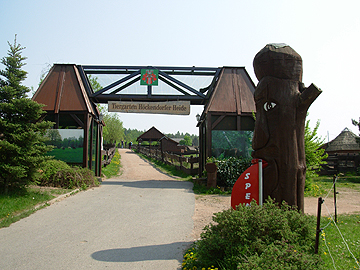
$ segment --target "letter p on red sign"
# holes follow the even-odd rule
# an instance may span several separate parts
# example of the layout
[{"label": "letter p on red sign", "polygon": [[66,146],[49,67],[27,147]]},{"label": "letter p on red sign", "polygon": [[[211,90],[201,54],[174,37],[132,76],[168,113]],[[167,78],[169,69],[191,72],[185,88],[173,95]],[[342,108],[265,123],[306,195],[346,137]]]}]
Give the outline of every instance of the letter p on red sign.
[{"label": "letter p on red sign", "polygon": [[[236,209],[236,206],[240,204],[250,205],[251,201],[254,200],[259,204],[259,164],[255,163],[242,173],[234,185],[232,190],[231,201],[231,205],[233,209]],[[267,166],[267,162],[263,161],[263,168]],[[253,162],[257,162],[254,159]]]}]

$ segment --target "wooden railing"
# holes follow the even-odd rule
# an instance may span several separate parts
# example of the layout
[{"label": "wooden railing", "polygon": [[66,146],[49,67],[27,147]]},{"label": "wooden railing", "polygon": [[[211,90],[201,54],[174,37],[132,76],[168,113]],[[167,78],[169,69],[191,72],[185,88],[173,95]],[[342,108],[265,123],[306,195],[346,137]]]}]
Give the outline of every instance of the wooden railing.
[{"label": "wooden railing", "polygon": [[110,164],[110,163],[112,159],[115,154],[116,148],[115,146],[112,147],[108,149],[104,150],[101,151],[102,160],[101,165],[105,167],[109,164]]},{"label": "wooden railing", "polygon": [[356,171],[360,164],[360,157],[358,153],[350,154],[352,153],[348,153],[346,154],[335,154],[329,155],[327,159],[325,161],[328,163],[323,165],[322,164],[322,168],[319,174],[322,175],[332,175],[340,173],[352,172],[356,172]]},{"label": "wooden railing", "polygon": [[162,152],[161,150],[157,148],[151,149],[148,148],[143,146],[136,147],[140,153],[152,158],[159,160],[165,163],[177,167],[175,168],[184,172],[189,175],[198,175],[199,173],[199,157],[186,157],[166,152]]}]

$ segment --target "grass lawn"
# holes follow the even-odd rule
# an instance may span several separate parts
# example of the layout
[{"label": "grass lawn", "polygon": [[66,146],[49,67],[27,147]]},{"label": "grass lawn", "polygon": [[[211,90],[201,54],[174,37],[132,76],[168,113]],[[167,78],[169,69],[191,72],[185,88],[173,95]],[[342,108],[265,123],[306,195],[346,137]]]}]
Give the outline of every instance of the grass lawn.
[{"label": "grass lawn", "polygon": [[[321,221],[321,227],[323,228],[327,226],[322,232],[319,252],[325,263],[327,269],[335,269],[334,264],[337,269],[360,269],[360,265],[356,262],[360,262],[360,213],[357,214],[345,215],[338,215],[336,226],[334,222],[332,222],[330,218],[323,217]],[[342,237],[344,237],[345,242],[344,242]],[[340,229],[341,235],[339,232]]]},{"label": "grass lawn", "polygon": [[29,187],[25,190],[20,191],[12,193],[5,195],[0,193],[0,228],[9,226],[11,224],[23,218],[28,216],[36,211],[35,206],[39,204],[45,203],[59,195],[67,193],[72,191],[68,189],[56,188],[50,188],[38,187]]},{"label": "grass lawn", "polygon": [[116,150],[114,155],[110,163],[106,167],[102,167],[102,174],[106,176],[106,178],[110,178],[119,175],[120,171],[121,165],[120,161],[121,157],[119,153],[120,152]]},{"label": "grass lawn", "polygon": [[[343,214],[337,216],[337,223],[334,222],[335,217],[322,217],[321,222],[321,228],[324,228],[320,237],[319,254],[324,261],[327,269],[360,269],[360,265],[356,262],[360,262],[360,213],[355,213],[353,214]],[[360,197],[360,176],[345,175],[338,177],[336,184],[336,189],[338,190],[344,188],[359,192]],[[323,197],[327,195],[333,186],[333,177],[328,177],[322,176],[314,179],[315,192],[314,196],[319,197]],[[333,191],[330,191],[329,197],[333,198]],[[321,212],[326,213],[325,208]],[[343,240],[344,237],[345,243]]]},{"label": "grass lawn", "polygon": [[47,153],[47,155],[52,156],[54,156],[55,159],[64,161],[70,163],[82,163],[83,161],[83,148],[74,148],[76,149],[68,148],[62,149],[60,148],[56,148],[51,151]]}]

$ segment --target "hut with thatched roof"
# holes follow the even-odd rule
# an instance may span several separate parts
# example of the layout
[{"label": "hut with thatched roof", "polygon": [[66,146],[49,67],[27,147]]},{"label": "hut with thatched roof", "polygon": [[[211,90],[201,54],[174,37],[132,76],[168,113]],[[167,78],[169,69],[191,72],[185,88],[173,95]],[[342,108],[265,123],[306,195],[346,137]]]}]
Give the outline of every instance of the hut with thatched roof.
[{"label": "hut with thatched roof", "polygon": [[325,149],[325,153],[328,153],[327,164],[322,167],[321,174],[337,174],[341,172],[355,172],[359,166],[360,162],[360,143],[360,137],[352,132],[346,127],[336,138],[329,142],[324,144],[321,148]]},{"label": "hut with thatched roof", "polygon": [[352,132],[347,128],[345,128],[336,138],[329,142],[324,144],[322,148],[326,150],[324,151],[330,155],[337,154],[359,153],[360,153],[360,144],[358,143],[360,139],[360,137],[355,134]]}]

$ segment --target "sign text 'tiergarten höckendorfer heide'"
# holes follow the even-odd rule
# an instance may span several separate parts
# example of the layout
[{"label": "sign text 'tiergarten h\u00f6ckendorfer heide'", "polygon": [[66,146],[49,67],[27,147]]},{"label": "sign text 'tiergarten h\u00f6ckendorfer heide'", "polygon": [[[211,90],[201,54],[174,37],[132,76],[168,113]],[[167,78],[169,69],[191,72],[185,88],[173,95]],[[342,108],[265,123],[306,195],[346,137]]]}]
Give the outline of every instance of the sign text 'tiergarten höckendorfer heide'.
[{"label": "sign text 'tiergarten h\u00f6ckendorfer heide'", "polygon": [[190,115],[190,101],[182,101],[160,102],[139,102],[117,101],[108,101],[108,111],[111,112],[139,113],[160,114]]}]

